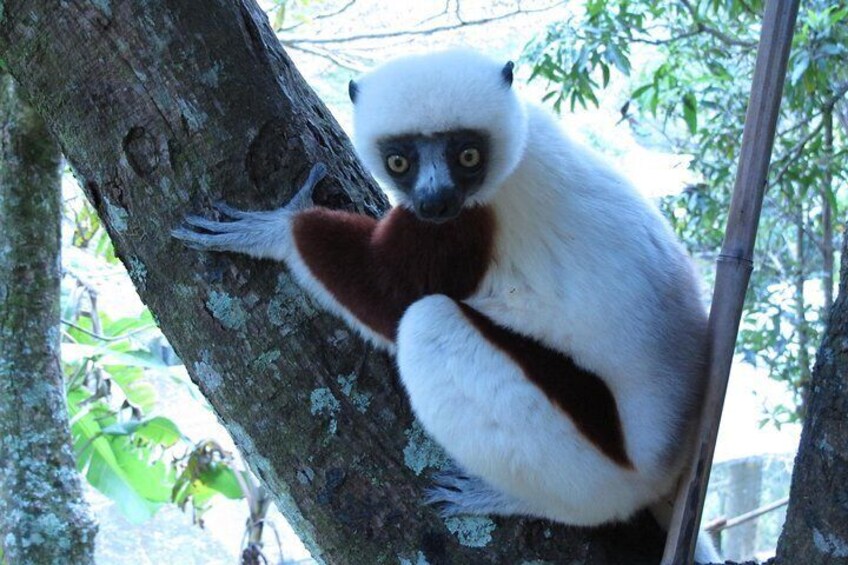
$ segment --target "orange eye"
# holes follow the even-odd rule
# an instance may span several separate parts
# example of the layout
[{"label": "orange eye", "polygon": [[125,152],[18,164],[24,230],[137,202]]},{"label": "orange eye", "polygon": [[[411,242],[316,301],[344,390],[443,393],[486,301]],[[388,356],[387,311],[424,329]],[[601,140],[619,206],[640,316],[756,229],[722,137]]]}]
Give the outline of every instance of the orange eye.
[{"label": "orange eye", "polygon": [[464,167],[469,168],[475,167],[480,164],[481,158],[480,151],[476,148],[465,148],[459,155],[459,164]]},{"label": "orange eye", "polygon": [[398,174],[402,174],[406,172],[409,168],[409,161],[403,156],[398,154],[394,154],[389,156],[386,160],[387,168],[393,173]]}]

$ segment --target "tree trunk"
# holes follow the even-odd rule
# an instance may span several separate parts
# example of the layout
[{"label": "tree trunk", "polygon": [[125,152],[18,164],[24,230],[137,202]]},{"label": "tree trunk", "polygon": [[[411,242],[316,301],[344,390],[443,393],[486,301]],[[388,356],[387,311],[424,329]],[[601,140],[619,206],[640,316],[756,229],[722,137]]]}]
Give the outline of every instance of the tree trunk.
[{"label": "tree trunk", "polygon": [[0,259],[0,545],[9,564],[93,563],[95,526],[88,513],[74,459],[64,394],[64,382],[59,360],[60,291],[60,240],[61,198],[60,153],[40,118],[18,96],[10,76],[0,73]]},{"label": "tree trunk", "polygon": [[846,426],[848,419],[848,362],[848,239],[844,239],[842,248],[839,293],[831,311],[827,331],[818,353],[811,384],[805,423],[795,464],[786,521],[778,546],[778,562],[782,564],[829,565],[839,563],[848,564],[848,433]]},{"label": "tree trunk", "polygon": [[7,0],[0,14],[0,54],[46,119],[106,226],[141,295],[251,465],[318,560],[335,563],[514,563],[537,560],[574,563],[657,563],[663,536],[647,516],[630,525],[586,530],[521,519],[464,518],[443,520],[419,502],[429,473],[444,462],[444,456],[415,425],[390,358],[369,348],[336,319],[318,311],[280,264],[224,254],[202,254],[186,249],[168,235],[186,213],[208,213],[210,203],[222,198],[238,206],[265,209],[283,204],[317,160],[328,164],[329,176],[316,190],[315,201],[322,205],[378,214],[385,210],[385,201],[356,160],[343,132],[293,67],[254,0],[195,2],[191,1],[145,2]]}]

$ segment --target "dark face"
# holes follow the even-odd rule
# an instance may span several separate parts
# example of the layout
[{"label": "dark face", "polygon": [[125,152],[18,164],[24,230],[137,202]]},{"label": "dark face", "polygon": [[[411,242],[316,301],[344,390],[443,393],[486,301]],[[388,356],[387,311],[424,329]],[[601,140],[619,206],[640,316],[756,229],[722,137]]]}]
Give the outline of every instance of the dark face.
[{"label": "dark face", "polygon": [[467,198],[484,183],[489,153],[489,137],[483,132],[472,130],[455,130],[426,136],[417,134],[388,137],[378,142],[385,169],[399,191],[405,194],[410,198],[414,212],[422,220],[440,222],[452,219],[458,216]]}]

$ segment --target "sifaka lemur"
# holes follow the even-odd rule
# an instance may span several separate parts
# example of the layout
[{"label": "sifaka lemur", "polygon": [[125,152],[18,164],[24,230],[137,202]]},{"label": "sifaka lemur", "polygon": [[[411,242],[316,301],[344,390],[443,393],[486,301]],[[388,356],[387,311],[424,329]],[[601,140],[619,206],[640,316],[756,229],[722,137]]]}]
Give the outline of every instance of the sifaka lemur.
[{"label": "sifaka lemur", "polygon": [[[570,138],[549,112],[520,98],[513,86],[513,68],[467,50],[450,51],[395,59],[350,84],[357,152],[373,174],[393,193],[398,204],[381,219],[311,206],[311,191],[325,171],[318,163],[296,198],[279,210],[250,212],[219,205],[224,222],[189,216],[173,236],[198,249],[236,252],[285,262],[305,289],[373,343],[396,354],[400,376],[418,420],[464,470],[442,475],[429,497],[449,513],[523,514],[580,526],[627,519],[638,510],[669,498],[681,470],[685,440],[691,434],[705,383],[707,319],[691,262],[657,209],[596,154]],[[710,559],[709,550],[702,547],[698,558]]]}]

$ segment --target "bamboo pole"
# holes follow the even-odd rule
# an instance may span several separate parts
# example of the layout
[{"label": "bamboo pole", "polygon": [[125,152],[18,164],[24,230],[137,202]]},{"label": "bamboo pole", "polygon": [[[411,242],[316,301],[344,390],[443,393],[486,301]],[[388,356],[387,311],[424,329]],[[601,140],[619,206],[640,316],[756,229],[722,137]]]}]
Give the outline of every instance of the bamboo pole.
[{"label": "bamboo pole", "polygon": [[662,561],[662,565],[682,565],[692,563],[695,544],[699,529],[705,494],[746,291],[753,265],[753,250],[767,176],[790,47],[800,0],[769,0],[766,5],[745,124],[736,179],[725,238],[717,264],[717,272],[709,323],[711,353],[708,385],[691,462],[681,480]]}]

